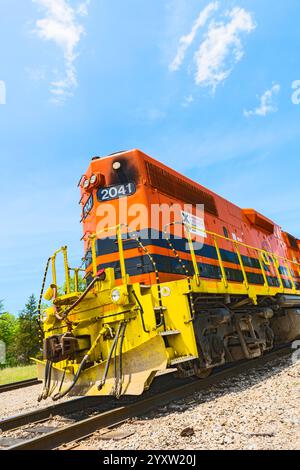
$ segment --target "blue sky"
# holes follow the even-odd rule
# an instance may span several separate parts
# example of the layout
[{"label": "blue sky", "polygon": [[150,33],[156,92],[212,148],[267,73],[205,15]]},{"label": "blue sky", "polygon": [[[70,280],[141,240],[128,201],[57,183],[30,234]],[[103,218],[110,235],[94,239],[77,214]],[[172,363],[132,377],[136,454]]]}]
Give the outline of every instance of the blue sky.
[{"label": "blue sky", "polygon": [[[77,182],[86,169],[92,156],[138,147],[243,207],[253,207],[274,219],[287,230],[300,238],[300,204],[298,180],[300,167],[299,148],[300,101],[292,88],[293,81],[300,80],[299,25],[300,4],[298,0],[240,0],[212,2],[201,0],[77,0],[1,0],[0,8],[0,155],[2,218],[0,237],[0,299],[4,298],[6,308],[16,313],[23,307],[28,296],[39,291],[44,264],[51,253],[62,244],[69,244],[73,265],[82,257],[79,197]],[[5,105],[3,93],[4,84],[6,89]]]}]

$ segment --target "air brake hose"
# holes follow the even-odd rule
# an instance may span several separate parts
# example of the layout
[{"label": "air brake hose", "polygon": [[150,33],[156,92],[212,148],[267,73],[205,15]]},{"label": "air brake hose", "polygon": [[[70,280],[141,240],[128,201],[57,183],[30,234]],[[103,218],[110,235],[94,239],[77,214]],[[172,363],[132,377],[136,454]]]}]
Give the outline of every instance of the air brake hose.
[{"label": "air brake hose", "polygon": [[49,365],[49,361],[47,361],[45,367],[44,385],[44,387],[42,392],[39,396],[38,398],[38,402],[41,402],[44,398],[44,396],[46,389],[48,381]]},{"label": "air brake hose", "polygon": [[116,376],[116,389],[115,394],[117,399],[121,398],[123,385],[122,383],[123,375],[123,347],[127,325],[127,323],[123,323],[123,329],[121,335],[120,347],[119,354],[119,364],[118,379]]},{"label": "air brake hose", "polygon": [[52,401],[57,401],[65,396],[70,393],[77,383],[83,368],[85,364],[89,358],[89,355],[86,355],[83,359],[76,374],[72,383],[64,392],[60,392],[55,395],[52,399],[54,400]]},{"label": "air brake hose", "polygon": [[38,402],[40,402],[47,399],[49,395],[51,383],[52,366],[52,362],[48,361],[46,363],[45,369],[45,373],[44,386],[43,390],[41,394],[38,398]]},{"label": "air brake hose", "polygon": [[67,317],[84,299],[90,291],[93,288],[97,281],[102,280],[103,280],[103,275],[105,275],[105,273],[101,273],[101,274],[96,276],[91,283],[82,294],[80,297],[74,304],[64,311],[62,315],[60,315],[57,313],[55,314],[56,318],[60,321],[62,321],[67,318]]},{"label": "air brake hose", "polygon": [[117,345],[121,329],[122,325],[121,323],[118,328],[117,332],[110,350],[105,369],[102,380],[101,381],[98,387],[99,392],[104,386],[106,382],[110,365],[113,354]]},{"label": "air brake hose", "polygon": [[150,330],[147,330],[145,325],[144,314],[144,310],[140,301],[134,289],[132,289],[132,294],[133,294],[136,301],[139,307],[140,313],[141,313],[141,317],[143,329],[145,333],[150,333]]},{"label": "air brake hose", "polygon": [[[107,332],[107,328],[105,326],[100,332],[93,344],[88,352],[84,357],[80,365],[72,383],[64,392],[60,392],[56,394],[53,398],[53,401],[56,401],[64,397],[68,394],[70,393],[77,383],[84,366],[89,359],[97,345],[102,336]],[[62,388],[62,383],[61,386]]]}]

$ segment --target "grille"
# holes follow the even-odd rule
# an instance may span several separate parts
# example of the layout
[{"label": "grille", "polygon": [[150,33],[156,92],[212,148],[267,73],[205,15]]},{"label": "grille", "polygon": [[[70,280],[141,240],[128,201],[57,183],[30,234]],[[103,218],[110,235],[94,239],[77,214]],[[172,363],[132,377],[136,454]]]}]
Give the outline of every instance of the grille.
[{"label": "grille", "polygon": [[271,234],[274,233],[274,225],[266,220],[260,217],[257,217],[256,222],[256,226],[262,229]]},{"label": "grille", "polygon": [[217,217],[218,213],[214,198],[209,194],[203,191],[175,176],[174,176],[167,171],[148,162],[146,162],[149,179],[151,186],[152,186],[161,192],[186,203],[195,205],[198,204],[203,204],[205,208],[205,211]]},{"label": "grille", "polygon": [[286,233],[286,234],[290,247],[294,249],[294,250],[298,250],[299,249],[297,241],[297,239],[288,233]]}]

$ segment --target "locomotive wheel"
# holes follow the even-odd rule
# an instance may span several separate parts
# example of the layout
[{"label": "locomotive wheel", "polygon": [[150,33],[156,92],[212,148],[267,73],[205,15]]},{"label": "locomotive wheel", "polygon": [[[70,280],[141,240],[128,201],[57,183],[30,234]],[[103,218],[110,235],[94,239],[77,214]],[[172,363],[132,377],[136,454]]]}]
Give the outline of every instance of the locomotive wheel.
[{"label": "locomotive wheel", "polygon": [[198,378],[202,380],[208,378],[212,373],[213,369],[199,368],[197,363],[196,362],[194,366],[195,376]]}]

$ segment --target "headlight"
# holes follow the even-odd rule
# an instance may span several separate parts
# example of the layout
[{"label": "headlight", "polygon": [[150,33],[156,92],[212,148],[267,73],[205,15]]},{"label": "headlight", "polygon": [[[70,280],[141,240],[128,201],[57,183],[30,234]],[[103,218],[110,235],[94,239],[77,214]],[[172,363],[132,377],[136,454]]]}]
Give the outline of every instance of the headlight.
[{"label": "headlight", "polygon": [[88,188],[90,185],[90,179],[86,179],[83,186],[85,188],[83,189],[88,189]]},{"label": "headlight", "polygon": [[119,289],[115,289],[114,291],[113,289],[111,296],[112,300],[114,303],[118,303],[120,301],[121,295],[121,291],[120,293]]},{"label": "headlight", "polygon": [[121,163],[119,162],[114,162],[113,164],[113,168],[116,172],[117,171],[121,169]]},{"label": "headlight", "polygon": [[90,184],[93,185],[97,182],[97,175],[92,175],[90,179]]}]

